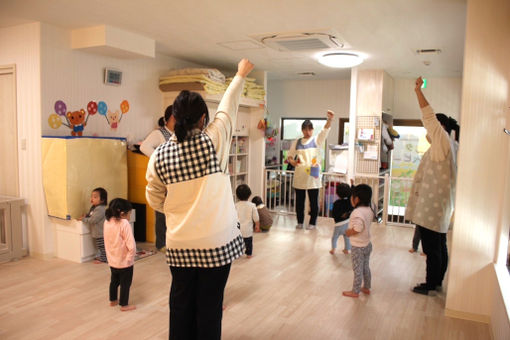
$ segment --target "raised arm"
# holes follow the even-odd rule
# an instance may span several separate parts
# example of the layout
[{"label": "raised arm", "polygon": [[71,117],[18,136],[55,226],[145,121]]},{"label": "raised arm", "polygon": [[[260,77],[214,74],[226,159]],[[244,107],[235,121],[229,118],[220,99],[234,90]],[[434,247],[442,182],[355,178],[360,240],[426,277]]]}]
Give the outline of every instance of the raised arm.
[{"label": "raised arm", "polygon": [[244,82],[244,78],[250,73],[254,66],[248,59],[242,59],[239,63],[236,75],[227,89],[220,103],[216,114],[213,120],[205,130],[208,136],[212,139],[220,164],[220,168],[225,172],[227,168],[229,150],[234,128],[236,123],[236,119],[239,101],[243,88]]},{"label": "raised arm", "polygon": [[330,131],[331,123],[333,119],[334,115],[334,112],[328,109],[327,114],[327,121],[324,127],[320,133],[318,135],[316,140],[318,145],[320,146],[324,145],[324,143]]},{"label": "raised arm", "polygon": [[429,106],[429,104],[421,90],[422,84],[423,86],[423,81],[422,77],[418,77],[415,83],[415,92],[417,96],[418,101],[420,108],[425,108],[423,107]]},{"label": "raised arm", "polygon": [[438,161],[445,158],[450,149],[450,145],[448,135],[437,119],[434,111],[431,106],[430,106],[421,89],[423,82],[422,78],[418,77],[415,83],[415,91],[420,108],[422,112],[422,119],[423,125],[427,131],[427,134],[430,139],[432,155],[433,160]]}]

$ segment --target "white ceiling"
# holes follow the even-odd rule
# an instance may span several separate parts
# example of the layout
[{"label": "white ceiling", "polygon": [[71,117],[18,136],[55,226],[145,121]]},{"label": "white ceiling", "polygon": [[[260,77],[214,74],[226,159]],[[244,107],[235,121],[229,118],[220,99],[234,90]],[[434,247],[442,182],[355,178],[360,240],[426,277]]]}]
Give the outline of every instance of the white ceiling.
[{"label": "white ceiling", "polygon": [[[362,52],[368,56],[360,69],[384,69],[394,77],[414,77],[420,75],[428,77],[460,77],[462,72],[465,26],[466,0],[259,0],[253,1],[229,0],[0,0],[0,28],[35,21],[39,21],[71,29],[106,24],[146,36],[156,40],[156,52],[218,68],[230,68],[242,57],[247,57],[256,64],[256,68],[268,71],[269,79],[296,79],[298,72],[316,72],[315,79],[334,78],[349,78],[349,71],[331,69],[319,64],[313,57],[318,51],[303,53],[280,52],[263,46],[257,49],[231,50],[219,44],[236,41],[253,41],[251,36],[282,32],[308,32],[320,29],[330,29],[336,32],[352,46],[349,51]],[[437,48],[442,50],[442,54],[430,56],[416,55],[415,50]],[[431,61],[429,66],[424,65],[424,61]]]}]

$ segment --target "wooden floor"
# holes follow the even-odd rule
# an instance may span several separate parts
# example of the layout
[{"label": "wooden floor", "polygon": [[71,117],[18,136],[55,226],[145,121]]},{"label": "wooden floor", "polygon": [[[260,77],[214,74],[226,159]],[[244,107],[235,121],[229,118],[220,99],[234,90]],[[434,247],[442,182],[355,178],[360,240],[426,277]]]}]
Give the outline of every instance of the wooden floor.
[{"label": "wooden floor", "polygon": [[[355,299],[341,296],[341,291],[352,288],[352,273],[350,257],[339,252],[334,256],[329,254],[331,229],[330,222],[322,222],[316,231],[294,230],[295,218],[281,216],[276,218],[275,225],[269,233],[256,234],[254,238],[254,255],[252,259],[241,258],[233,264],[225,295],[225,310],[223,320],[223,339],[473,339],[490,339],[488,325],[444,317],[444,293],[434,297],[420,296],[409,291],[411,287],[424,279],[425,257],[408,253],[412,237],[413,229],[374,225],[372,239],[374,247],[371,259],[372,283],[372,294]],[[0,265],[0,339],[166,339],[168,335],[168,295],[171,277],[163,255],[159,253],[136,262],[130,301],[138,307],[135,311],[121,312],[115,307],[108,307],[109,268],[105,265],[78,264],[59,259],[45,260],[30,258]],[[343,239],[339,239],[339,249],[343,248]]]}]

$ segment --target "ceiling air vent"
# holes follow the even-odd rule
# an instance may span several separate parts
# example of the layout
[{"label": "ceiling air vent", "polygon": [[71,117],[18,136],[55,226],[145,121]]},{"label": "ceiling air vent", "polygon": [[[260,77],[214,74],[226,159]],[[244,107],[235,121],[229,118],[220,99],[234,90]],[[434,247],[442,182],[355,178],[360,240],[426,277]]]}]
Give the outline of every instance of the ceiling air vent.
[{"label": "ceiling air vent", "polygon": [[303,32],[301,33],[288,33],[274,34],[256,37],[256,39],[268,47],[281,51],[287,51],[296,52],[313,50],[336,49],[345,48],[346,44],[337,37],[339,36],[328,32]]},{"label": "ceiling air vent", "polygon": [[441,53],[441,49],[419,49],[415,52],[419,55],[436,55]]}]

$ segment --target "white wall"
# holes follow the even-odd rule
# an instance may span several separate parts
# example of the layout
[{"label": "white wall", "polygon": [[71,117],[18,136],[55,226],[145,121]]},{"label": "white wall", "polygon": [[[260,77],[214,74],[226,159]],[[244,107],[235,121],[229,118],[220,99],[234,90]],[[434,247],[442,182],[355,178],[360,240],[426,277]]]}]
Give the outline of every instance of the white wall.
[{"label": "white wall", "polygon": [[[458,120],[460,116],[461,106],[462,78],[427,78],[428,83],[427,88],[423,90],[424,94],[435,111],[444,113]],[[421,115],[414,90],[415,79],[394,78],[394,100],[393,117],[399,119],[420,119]]]},{"label": "white wall", "polygon": [[[71,130],[63,125],[58,129],[52,129],[48,123],[48,116],[54,112],[54,105],[57,100],[62,100],[66,103],[67,111],[87,110],[87,102],[92,101],[104,101],[112,111],[120,109],[120,103],[124,100],[128,100],[131,108],[122,118],[117,130],[112,130],[107,123],[106,118],[98,113],[90,117],[84,131],[84,135],[92,135],[122,137],[127,137],[129,141],[138,141],[142,139],[156,127],[158,118],[163,115],[161,94],[158,87],[159,76],[171,69],[198,65],[157,54],[156,58],[122,59],[95,54],[79,50],[71,50],[71,35],[70,31],[43,23],[41,29],[41,48],[42,94],[41,98],[42,114],[42,135],[57,135],[66,136],[70,135]],[[122,71],[122,86],[109,86],[104,84],[103,80],[105,67],[111,67]]]},{"label": "white wall", "polygon": [[507,282],[502,292],[498,282],[499,278],[496,272],[503,272],[508,282],[508,273],[505,267],[505,253],[508,240],[510,217],[508,206],[510,199],[510,180],[508,176],[510,169],[510,137],[503,132],[504,127],[509,127],[510,119],[510,66],[508,59],[510,48],[508,41],[510,34],[510,3],[506,0],[468,0],[462,98],[462,112],[455,215],[446,305],[446,315],[455,315],[484,320],[490,320],[495,339],[510,339],[510,325],[508,311],[510,307],[510,300]]},{"label": "white wall", "polygon": [[[0,29],[0,65],[16,64],[17,78],[18,146],[19,160],[20,195],[28,201],[26,206],[29,250],[32,256],[50,257],[54,255],[55,226],[66,222],[48,218],[42,184],[41,155],[41,134],[62,135],[70,135],[70,130],[63,126],[59,130],[50,129],[47,119],[54,111],[55,100],[64,100],[69,110],[85,109],[89,100],[102,100],[112,105],[119,105],[122,100],[127,99],[130,103],[131,109],[123,118],[117,131],[112,131],[106,123],[105,119],[97,114],[91,117],[85,130],[86,134],[92,135],[128,137],[133,140],[143,139],[156,125],[157,120],[162,114],[162,101],[158,86],[158,77],[169,69],[198,65],[158,55],[155,59],[118,59],[96,55],[70,49],[70,32],[47,24],[34,23]],[[103,69],[107,66],[123,70],[123,85],[119,87],[108,87],[103,84]],[[22,150],[20,146],[22,142],[26,143],[26,149]]]},{"label": "white wall", "polygon": [[[29,250],[35,254],[44,254],[53,250],[53,238],[47,220],[41,181],[41,148],[40,144],[41,126],[41,102],[40,89],[41,85],[40,72],[40,25],[35,23],[0,29],[0,64],[16,64],[16,86],[18,125],[18,144],[11,147],[18,148],[19,160],[19,174],[20,196],[26,200],[27,205],[25,209],[27,217],[28,236]],[[22,140],[26,145],[25,151],[20,148]]]},{"label": "white wall", "polygon": [[[276,80],[268,81],[267,90],[267,105],[269,113],[269,119],[273,125],[279,127],[280,123],[282,117],[297,118],[301,117],[314,118],[326,118],[326,113],[329,108],[336,113],[327,142],[329,144],[338,144],[338,134],[339,118],[349,118],[350,80],[340,79],[342,80]],[[279,142],[277,141],[276,149],[279,150]],[[273,156],[266,153],[266,158]]]},{"label": "white wall", "polygon": [[[268,81],[267,93],[267,104],[271,123],[279,127],[281,117],[323,117],[327,109],[333,109],[336,113],[336,118],[332,125],[332,129],[328,140],[329,144],[336,144],[338,140],[339,123],[338,118],[349,118],[350,79],[338,79],[336,80],[274,80]],[[462,78],[428,78],[428,88],[424,92],[435,110],[449,115],[456,119],[460,118],[460,109],[462,82]],[[383,92],[384,96],[393,95],[393,99],[387,97],[383,101],[386,107],[394,106],[390,112],[396,119],[420,119],[421,115],[414,91],[414,79],[392,78],[386,75],[389,81],[385,80],[385,84],[389,84],[393,89]],[[278,140],[276,148],[279,149]],[[266,153],[266,158],[271,156]]]}]

